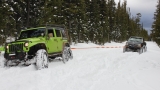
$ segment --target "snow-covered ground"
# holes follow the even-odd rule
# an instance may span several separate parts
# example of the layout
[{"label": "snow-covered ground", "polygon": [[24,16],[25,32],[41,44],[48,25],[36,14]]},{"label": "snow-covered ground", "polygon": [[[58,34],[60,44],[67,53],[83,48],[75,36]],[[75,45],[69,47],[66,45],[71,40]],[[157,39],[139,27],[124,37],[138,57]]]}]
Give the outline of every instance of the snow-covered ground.
[{"label": "snow-covered ground", "polygon": [[[147,42],[147,48],[148,48],[147,52],[140,54],[136,52],[128,52],[124,53],[122,48],[125,43],[109,43],[105,44],[105,47],[113,47],[111,48],[95,48],[100,46],[91,43],[87,44],[81,43],[70,46],[73,48],[79,48],[77,49],[72,49],[74,58],[70,60],[65,64],[60,61],[56,60],[49,63],[49,68],[41,70],[36,70],[34,65],[32,65],[25,67],[20,66],[8,68],[0,68],[0,90],[160,90],[160,48],[153,42]],[[0,56],[0,60],[3,61],[3,56]],[[120,48],[113,48],[118,47]]]}]

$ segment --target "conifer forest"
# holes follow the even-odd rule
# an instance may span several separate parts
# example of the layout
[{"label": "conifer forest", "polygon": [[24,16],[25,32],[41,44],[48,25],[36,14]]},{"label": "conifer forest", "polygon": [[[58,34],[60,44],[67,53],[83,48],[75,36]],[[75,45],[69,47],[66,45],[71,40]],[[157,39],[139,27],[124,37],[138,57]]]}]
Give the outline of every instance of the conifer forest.
[{"label": "conifer forest", "polygon": [[157,10],[155,10],[155,14],[154,21],[152,27],[152,31],[151,35],[148,35],[148,31],[143,27],[143,23],[141,21],[141,16],[142,18],[141,12],[137,12],[136,16],[133,16],[131,12],[130,11],[131,7],[127,7],[127,0],[120,1],[116,4],[114,0],[0,0],[0,45],[2,45],[5,41],[8,36],[13,36],[14,38],[14,32],[20,33],[21,30],[25,28],[31,27],[35,27],[47,24],[52,24],[65,25],[67,29],[70,43],[71,42],[79,43],[88,42],[92,42],[97,44],[102,45],[107,42],[115,41],[116,42],[121,42],[125,41],[131,36],[140,36],[145,38],[145,40],[149,40],[149,38],[151,38],[155,41],[160,44],[160,40],[157,38],[160,37],[160,7],[158,3],[157,6]]}]

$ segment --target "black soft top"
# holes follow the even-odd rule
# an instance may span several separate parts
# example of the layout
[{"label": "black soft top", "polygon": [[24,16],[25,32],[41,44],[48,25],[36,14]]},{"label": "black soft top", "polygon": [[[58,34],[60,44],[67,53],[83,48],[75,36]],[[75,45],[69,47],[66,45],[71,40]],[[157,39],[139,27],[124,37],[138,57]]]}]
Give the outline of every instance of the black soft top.
[{"label": "black soft top", "polygon": [[65,26],[63,25],[58,25],[50,24],[46,24],[45,27],[48,28],[54,28],[58,30],[65,30]]}]

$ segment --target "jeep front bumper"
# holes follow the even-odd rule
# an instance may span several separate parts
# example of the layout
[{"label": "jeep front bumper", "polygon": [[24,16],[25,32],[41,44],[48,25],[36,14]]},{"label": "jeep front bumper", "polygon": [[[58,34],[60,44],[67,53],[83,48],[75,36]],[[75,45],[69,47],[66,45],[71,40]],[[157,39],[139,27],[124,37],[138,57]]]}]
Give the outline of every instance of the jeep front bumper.
[{"label": "jeep front bumper", "polygon": [[135,44],[130,44],[125,46],[127,47],[125,48],[128,48],[132,50],[136,50],[141,48],[142,47]]},{"label": "jeep front bumper", "polygon": [[4,58],[8,60],[16,60],[14,59],[24,60],[26,56],[26,53],[24,52],[17,52],[15,53],[6,53],[4,54]]}]

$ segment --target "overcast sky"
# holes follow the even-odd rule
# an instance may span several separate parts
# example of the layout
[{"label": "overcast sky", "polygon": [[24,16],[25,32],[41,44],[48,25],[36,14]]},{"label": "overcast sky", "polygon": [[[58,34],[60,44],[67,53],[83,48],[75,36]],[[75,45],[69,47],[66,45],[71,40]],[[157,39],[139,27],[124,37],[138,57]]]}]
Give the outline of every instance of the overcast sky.
[{"label": "overcast sky", "polygon": [[[143,27],[150,32],[153,21],[154,13],[156,11],[156,7],[158,0],[127,0],[127,7],[129,7],[131,12],[131,15],[136,16],[137,13],[141,13],[142,17],[141,18],[141,22],[143,22]],[[119,2],[119,0],[115,0],[116,4]],[[124,1],[122,0],[121,0],[122,3]]]}]

